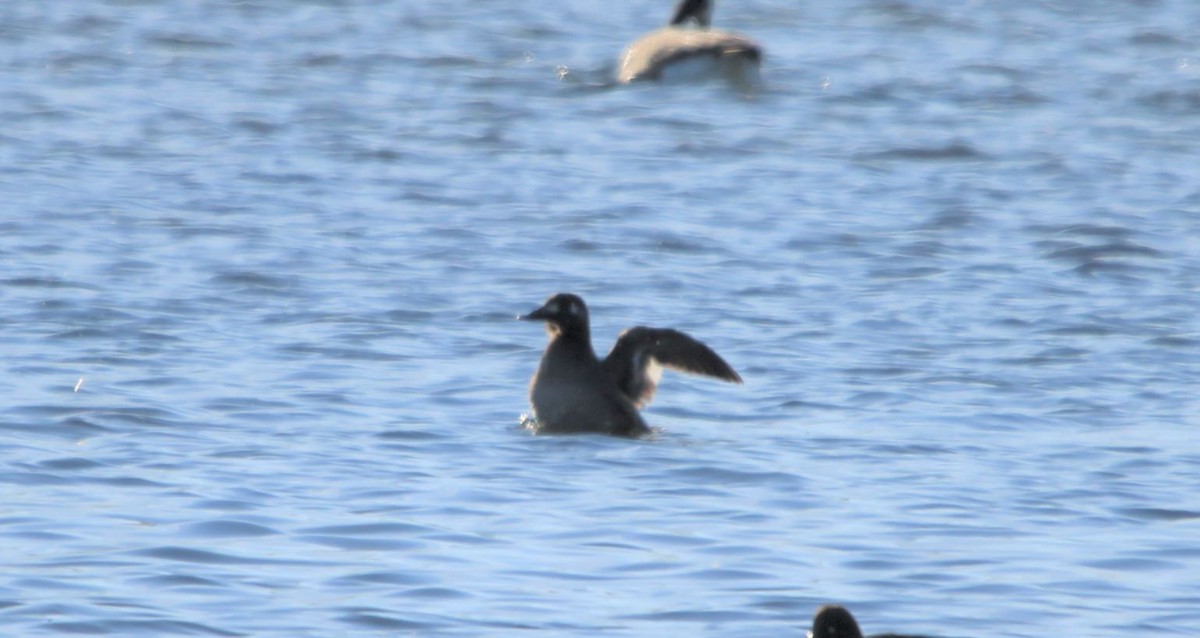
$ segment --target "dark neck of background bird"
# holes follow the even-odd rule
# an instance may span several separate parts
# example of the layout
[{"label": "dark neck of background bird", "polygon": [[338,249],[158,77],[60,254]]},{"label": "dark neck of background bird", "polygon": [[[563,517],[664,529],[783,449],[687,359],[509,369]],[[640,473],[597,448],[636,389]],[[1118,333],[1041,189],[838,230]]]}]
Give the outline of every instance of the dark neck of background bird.
[{"label": "dark neck of background bird", "polygon": [[676,7],[674,14],[669,24],[672,26],[683,26],[690,20],[694,20],[700,28],[708,28],[711,18],[711,0],[680,0]]}]

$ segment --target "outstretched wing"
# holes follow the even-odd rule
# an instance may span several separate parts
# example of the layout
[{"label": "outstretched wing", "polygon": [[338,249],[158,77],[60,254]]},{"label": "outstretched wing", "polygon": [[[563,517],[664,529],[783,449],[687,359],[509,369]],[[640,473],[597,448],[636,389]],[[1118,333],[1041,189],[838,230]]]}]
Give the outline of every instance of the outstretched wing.
[{"label": "outstretched wing", "polygon": [[639,408],[650,403],[664,367],[688,373],[705,375],[740,384],[743,380],[726,362],[709,347],[684,333],[671,329],[658,329],[639,326],[625,330],[603,362],[604,369],[625,395]]}]

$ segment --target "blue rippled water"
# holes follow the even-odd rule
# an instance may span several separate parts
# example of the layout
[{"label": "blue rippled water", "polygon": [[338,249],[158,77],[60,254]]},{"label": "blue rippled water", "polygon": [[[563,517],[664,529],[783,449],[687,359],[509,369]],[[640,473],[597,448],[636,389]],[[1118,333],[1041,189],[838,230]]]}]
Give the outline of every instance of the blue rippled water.
[{"label": "blue rippled water", "polygon": [[[943,636],[1193,636],[1200,625],[1200,191],[1195,161],[1200,154],[1200,5],[1184,0],[1091,3],[723,0],[715,23],[754,35],[765,47],[765,90],[748,96],[722,86],[614,87],[611,78],[622,45],[665,20],[670,2],[462,2],[97,0],[59,3],[9,2],[0,7],[0,340],[0,634],[173,636],[534,635],[573,636],[801,636],[818,604],[837,601],[853,610],[867,630]],[[709,343],[745,377],[744,387],[669,374],[646,418],[660,431],[649,440],[532,436],[518,426],[545,335],[514,316],[567,289],[589,300],[598,350],[631,324],[679,327]]]}]

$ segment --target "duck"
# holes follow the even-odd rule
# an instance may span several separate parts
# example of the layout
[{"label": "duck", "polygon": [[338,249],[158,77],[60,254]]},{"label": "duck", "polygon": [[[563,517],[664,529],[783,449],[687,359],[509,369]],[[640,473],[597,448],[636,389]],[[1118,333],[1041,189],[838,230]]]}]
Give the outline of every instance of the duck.
[{"label": "duck", "polygon": [[529,396],[535,423],[532,427],[537,434],[567,434],[590,433],[637,438],[652,432],[638,411],[652,400],[664,367],[692,374],[705,375],[733,383],[743,383],[737,372],[708,346],[687,334],[673,329],[636,326],[623,331],[606,357],[599,360],[592,347],[588,308],[581,297],[568,292],[550,296],[542,306],[517,318],[524,320],[545,322],[548,342],[537,370],[530,381]]},{"label": "duck", "polygon": [[[812,629],[809,633],[809,638],[865,638],[855,618],[845,607],[833,604],[821,606],[814,615]],[[921,636],[912,636],[890,633],[869,636],[869,638],[925,638]]]},{"label": "duck", "polygon": [[759,68],[763,55],[761,47],[748,36],[710,28],[714,0],[679,0],[668,24],[664,27],[641,36],[624,50],[619,63],[617,79],[622,84],[648,80],[669,80],[720,77],[742,86],[753,86],[759,81]]},{"label": "duck", "polygon": [[847,609],[839,605],[824,605],[818,609],[814,616],[810,638],[863,638],[863,635],[855,618]]}]

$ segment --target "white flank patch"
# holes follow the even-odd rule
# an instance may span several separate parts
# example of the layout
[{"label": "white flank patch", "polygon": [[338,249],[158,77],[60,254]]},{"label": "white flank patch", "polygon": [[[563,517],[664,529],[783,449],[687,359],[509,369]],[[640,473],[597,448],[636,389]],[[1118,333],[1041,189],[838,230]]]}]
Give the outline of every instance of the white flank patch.
[{"label": "white flank patch", "polygon": [[653,357],[649,357],[645,372],[646,376],[653,385],[658,385],[663,372],[663,366]]}]

